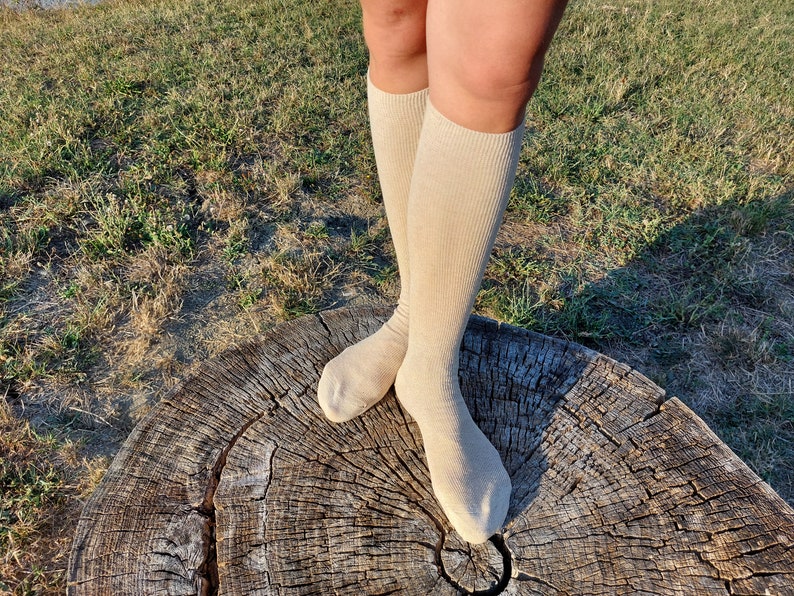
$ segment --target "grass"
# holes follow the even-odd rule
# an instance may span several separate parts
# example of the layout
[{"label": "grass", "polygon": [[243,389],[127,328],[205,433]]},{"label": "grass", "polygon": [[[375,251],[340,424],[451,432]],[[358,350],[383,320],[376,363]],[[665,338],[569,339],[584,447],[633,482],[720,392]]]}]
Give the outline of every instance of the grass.
[{"label": "grass", "polygon": [[[79,498],[96,482],[102,470],[78,461],[76,446],[72,443],[57,440],[52,434],[42,434],[36,431],[28,421],[21,421],[14,416],[4,398],[0,402],[0,593],[33,594],[63,592],[64,574],[73,528],[62,520],[79,514]],[[80,483],[72,486],[70,478]]]},{"label": "grass", "polygon": [[[16,594],[63,593],[64,553],[79,505],[136,421],[192,367],[227,347],[288,319],[343,304],[396,302],[399,286],[368,139],[363,79],[367,64],[355,2],[114,1],[53,11],[0,9],[0,207],[0,360],[3,497],[0,536],[0,590]],[[517,181],[476,308],[482,314],[583,343],[633,366],[688,403],[759,474],[794,505],[794,269],[794,108],[791,104],[794,7],[782,0],[762,4],[723,0],[695,3],[582,0],[572,3],[548,57],[544,79],[530,107]],[[50,521],[71,512],[56,529]]]}]

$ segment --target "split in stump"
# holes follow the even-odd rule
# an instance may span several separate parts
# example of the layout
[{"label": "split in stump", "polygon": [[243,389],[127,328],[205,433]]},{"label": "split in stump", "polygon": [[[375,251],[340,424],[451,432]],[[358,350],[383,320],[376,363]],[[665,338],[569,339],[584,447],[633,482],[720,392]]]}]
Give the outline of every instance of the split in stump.
[{"label": "split in stump", "polygon": [[67,593],[74,595],[426,594],[794,594],[794,511],[730,451],[688,408],[632,369],[584,347],[473,316],[461,348],[461,387],[474,419],[500,452],[513,484],[511,506],[503,533],[484,545],[470,546],[454,532],[433,497],[418,429],[391,394],[362,416],[344,424],[328,423],[316,401],[316,385],[324,364],[347,346],[374,332],[391,313],[391,309],[362,307],[320,313],[279,326],[255,343],[219,355],[169,394],[134,430],[84,509],[73,544]]}]

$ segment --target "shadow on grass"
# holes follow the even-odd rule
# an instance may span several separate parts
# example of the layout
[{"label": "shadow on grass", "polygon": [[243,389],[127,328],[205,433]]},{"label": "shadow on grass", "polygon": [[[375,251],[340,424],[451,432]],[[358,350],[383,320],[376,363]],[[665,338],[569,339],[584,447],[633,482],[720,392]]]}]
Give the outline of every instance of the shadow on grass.
[{"label": "shadow on grass", "polygon": [[790,503],[794,504],[794,323],[794,192],[788,191],[781,195],[745,202],[729,201],[702,209],[657,238],[624,267],[611,271],[602,280],[577,287],[576,280],[563,280],[556,302],[524,301],[524,309],[508,307],[502,314],[507,320],[547,334],[560,335],[581,342],[639,370],[667,391],[687,402],[744,461]]}]

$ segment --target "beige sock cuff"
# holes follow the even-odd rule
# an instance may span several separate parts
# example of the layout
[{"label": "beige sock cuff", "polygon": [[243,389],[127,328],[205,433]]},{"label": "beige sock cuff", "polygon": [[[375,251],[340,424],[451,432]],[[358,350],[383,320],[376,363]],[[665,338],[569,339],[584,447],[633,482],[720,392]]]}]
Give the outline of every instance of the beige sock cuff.
[{"label": "beige sock cuff", "polygon": [[438,181],[445,180],[449,188],[436,190],[447,195],[457,196],[458,200],[448,204],[446,208],[465,208],[466,214],[463,218],[477,227],[477,222],[493,222],[494,237],[487,242],[492,244],[506,206],[514,180],[525,128],[523,122],[513,131],[502,133],[487,133],[466,128],[448,119],[433,106],[432,101],[428,100],[424,123],[422,154],[440,157],[433,165],[435,172],[434,178]]},{"label": "beige sock cuff", "polygon": [[[367,75],[368,108],[371,132],[376,161],[384,195],[394,194],[395,201],[403,205],[407,203],[407,191],[410,185],[417,145],[428,102],[428,89],[406,94],[393,94],[378,89]],[[384,196],[385,200],[391,200],[392,196]],[[404,207],[399,209],[404,212]]]},{"label": "beige sock cuff", "polygon": [[380,113],[387,113],[392,117],[403,121],[412,126],[421,127],[427,103],[428,93],[427,88],[415,92],[404,94],[395,94],[384,91],[375,86],[367,71],[367,86],[368,102],[371,118],[373,109]]},{"label": "beige sock cuff", "polygon": [[475,147],[484,154],[488,155],[490,160],[496,164],[517,162],[525,127],[523,120],[514,130],[503,133],[491,133],[473,130],[458,124],[449,119],[436,109],[431,100],[428,98],[424,121],[424,125],[432,128],[441,134],[434,135],[435,145],[439,148],[458,144]]},{"label": "beige sock cuff", "polygon": [[[492,228],[495,232],[499,225],[513,185],[525,128],[523,121],[515,130],[504,133],[487,133],[466,128],[448,119],[433,106],[432,101],[428,100],[424,122],[422,154],[431,157],[433,171],[426,179],[434,189],[429,192],[429,197],[436,193],[455,198],[443,205],[443,201],[439,208],[453,209],[456,216],[466,223],[478,227],[487,222],[484,228]],[[451,231],[454,236],[460,231]],[[424,164],[417,164],[420,170]],[[442,183],[446,188],[438,187]]]}]

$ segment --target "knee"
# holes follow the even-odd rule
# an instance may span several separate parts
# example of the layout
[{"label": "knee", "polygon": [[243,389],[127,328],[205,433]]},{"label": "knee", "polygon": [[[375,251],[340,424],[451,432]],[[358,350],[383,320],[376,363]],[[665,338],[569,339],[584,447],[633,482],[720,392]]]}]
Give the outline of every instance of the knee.
[{"label": "knee", "polygon": [[378,60],[394,60],[409,59],[426,53],[425,23],[426,17],[426,0],[405,0],[385,2],[374,0],[362,1],[364,36],[371,55]]},{"label": "knee", "polygon": [[504,53],[492,53],[493,59],[476,51],[453,63],[447,62],[448,67],[435,69],[430,84],[430,96],[436,108],[453,121],[461,125],[478,131],[495,133],[513,131],[523,120],[526,106],[538,84],[543,64],[543,53],[505,55]]},{"label": "knee", "polygon": [[537,51],[519,56],[502,55],[491,59],[485,55],[473,56],[468,60],[461,60],[455,69],[456,86],[467,95],[482,101],[514,105],[518,109],[523,109],[538,85],[543,67],[545,48],[538,48]]}]

